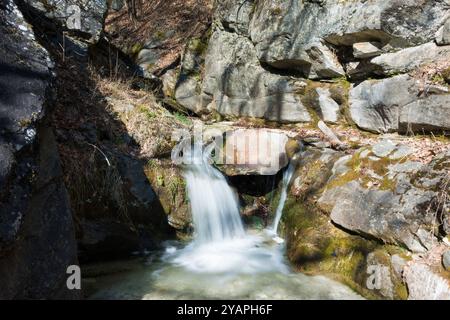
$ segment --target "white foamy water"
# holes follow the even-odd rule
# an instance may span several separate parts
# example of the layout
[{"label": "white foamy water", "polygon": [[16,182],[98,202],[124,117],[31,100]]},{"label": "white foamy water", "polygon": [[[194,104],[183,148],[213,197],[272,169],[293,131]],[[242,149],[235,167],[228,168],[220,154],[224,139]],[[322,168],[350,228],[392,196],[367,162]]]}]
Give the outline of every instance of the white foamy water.
[{"label": "white foamy water", "polygon": [[172,263],[197,273],[227,273],[231,274],[242,273],[253,273],[274,271],[287,273],[288,269],[284,262],[282,247],[265,243],[271,240],[262,236],[246,234],[240,215],[238,197],[234,190],[229,185],[225,177],[209,161],[210,150],[203,151],[198,145],[197,148],[192,148],[192,154],[184,155],[191,158],[191,164],[187,165],[184,172],[195,230],[195,237],[193,242],[175,254],[172,258]]},{"label": "white foamy water", "polygon": [[[195,229],[195,239],[185,247],[180,243],[168,243],[163,253],[154,252],[148,261],[134,261],[128,271],[94,278],[91,299],[362,299],[346,286],[324,277],[313,277],[291,272],[285,261],[283,253],[285,248],[282,241],[273,241],[271,233],[266,231],[260,234],[245,232],[240,216],[238,200],[237,196],[223,175],[208,162],[208,156],[202,157],[198,149],[193,155],[196,161],[185,168],[185,175]],[[288,167],[283,178],[284,202],[286,197],[286,189],[295,168]]]},{"label": "white foamy water", "polygon": [[244,228],[240,216],[238,198],[236,193],[231,189],[223,175],[209,163],[209,155],[207,150],[203,155],[202,148],[199,146],[192,148],[193,153],[190,155],[192,164],[187,165],[184,172],[195,230],[195,245],[201,245],[207,243],[213,243],[231,240],[241,238],[245,236]]},{"label": "white foamy water", "polygon": [[279,202],[276,211],[275,219],[271,228],[269,231],[276,235],[278,230],[278,228],[282,215],[285,203],[287,198],[288,188],[290,182],[295,171],[295,167],[296,167],[295,161],[291,161],[288,167],[284,172],[283,175],[282,184],[282,188]]}]

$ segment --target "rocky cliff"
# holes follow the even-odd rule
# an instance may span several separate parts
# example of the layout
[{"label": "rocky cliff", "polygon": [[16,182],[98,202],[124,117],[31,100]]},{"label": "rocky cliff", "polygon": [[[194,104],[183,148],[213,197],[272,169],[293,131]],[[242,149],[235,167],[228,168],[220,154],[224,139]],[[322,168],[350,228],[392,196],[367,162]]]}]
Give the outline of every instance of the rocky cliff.
[{"label": "rocky cliff", "polygon": [[[342,281],[366,297],[396,299],[449,299],[450,169],[450,1],[442,0],[343,1],[339,0],[225,0],[212,2],[204,0],[145,2],[134,15],[123,1],[56,1],[0,0],[0,241],[0,273],[11,275],[0,279],[0,298],[79,298],[82,293],[65,289],[67,265],[129,257],[132,251],[146,254],[164,239],[189,237],[193,230],[182,172],[171,160],[173,129],[192,131],[195,124],[243,138],[259,129],[277,138],[280,163],[278,167],[217,165],[239,192],[244,220],[254,227],[264,228],[271,222],[278,200],[281,171],[296,152],[298,158],[281,224],[290,261],[301,272],[327,275]],[[378,272],[378,283],[372,283],[370,270]],[[239,146],[234,146],[233,158],[240,155]]]},{"label": "rocky cliff", "polygon": [[[175,97],[184,107],[197,113],[210,113],[215,111],[227,118],[246,117],[263,118],[270,121],[313,123],[317,117],[331,123],[342,123],[353,124],[364,130],[380,133],[393,132],[441,132],[449,129],[448,86],[449,34],[448,1],[267,1],[231,0],[216,2],[214,12],[214,20],[206,52],[202,53],[205,68],[180,76],[175,88]],[[330,94],[336,87],[341,88],[343,81],[346,85],[344,95],[347,99],[341,99]]]},{"label": "rocky cliff", "polygon": [[0,281],[0,299],[21,298],[75,298],[80,296],[78,292],[70,292],[65,285],[66,266],[78,263],[75,238],[75,232],[68,194],[64,184],[58,151],[54,135],[48,125],[48,114],[54,97],[52,91],[54,82],[53,63],[47,50],[38,43],[31,27],[26,21],[16,5],[11,1],[1,1],[0,31],[2,42],[0,49],[0,85],[1,89],[0,110],[0,178],[0,271],[3,275]]}]

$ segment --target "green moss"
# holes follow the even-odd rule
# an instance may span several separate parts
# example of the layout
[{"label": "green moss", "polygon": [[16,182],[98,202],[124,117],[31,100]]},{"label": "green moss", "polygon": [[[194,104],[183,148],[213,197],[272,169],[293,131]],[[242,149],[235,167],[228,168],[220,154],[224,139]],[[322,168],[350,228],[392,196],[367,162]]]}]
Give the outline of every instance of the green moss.
[{"label": "green moss", "polygon": [[364,149],[356,152],[350,160],[346,164],[349,169],[347,172],[333,179],[326,187],[330,189],[342,186],[352,181],[358,181],[364,188],[375,187],[380,190],[388,190],[395,191],[397,180],[389,178],[389,171],[388,167],[391,165],[403,163],[407,161],[407,159],[403,159],[396,161],[391,160],[387,157],[376,160],[371,160],[370,157],[374,155],[371,151],[366,157],[361,158],[361,154]]},{"label": "green moss", "polygon": [[157,183],[157,185],[161,187],[162,186],[164,186],[164,176],[162,175],[158,175],[156,179]]},{"label": "green moss", "polygon": [[21,119],[18,123],[18,124],[21,128],[25,128],[29,126],[30,124],[31,126],[32,120],[30,119]]},{"label": "green moss", "polygon": [[192,123],[192,121],[184,114],[179,112],[175,112],[174,115],[175,119],[179,122],[186,125],[191,125]]},{"label": "green moss", "polygon": [[[184,179],[177,168],[173,166],[170,159],[151,159],[144,168],[144,171],[153,189],[157,195],[163,209],[166,214],[172,216],[171,221],[176,221],[182,228],[186,228],[190,221],[188,199],[187,200],[186,184]],[[181,237],[185,236],[184,232],[190,232],[187,230],[181,232],[177,232],[177,235]]]},{"label": "green moss", "polygon": [[407,300],[408,296],[408,291],[407,287],[403,282],[399,281],[396,281],[394,285],[394,293],[395,297],[393,298],[400,300]]},{"label": "green moss", "polygon": [[176,200],[178,195],[184,193],[186,189],[186,184],[184,179],[180,177],[176,176],[170,179],[167,186],[171,196],[171,200],[173,205],[177,204],[176,203]]},{"label": "green moss", "polygon": [[131,55],[134,56],[138,55],[141,50],[142,50],[143,46],[141,43],[137,43],[133,45],[130,50]]},{"label": "green moss", "polygon": [[282,10],[281,7],[274,7],[276,8],[272,8],[270,11],[271,15],[276,16],[278,16],[282,14]]},{"label": "green moss", "polygon": [[166,36],[166,33],[164,31],[160,30],[155,32],[153,38],[157,40],[161,40],[159,41],[165,40]]},{"label": "green moss", "polygon": [[357,236],[350,235],[336,228],[328,222],[328,217],[303,202],[288,197],[283,217],[284,233],[286,234],[288,259],[294,263],[298,270],[307,274],[316,275],[320,274],[328,276],[344,283],[365,297],[376,298],[377,294],[365,288],[366,276],[366,255],[380,246],[375,242],[366,240]]},{"label": "green moss", "polygon": [[450,67],[441,72],[441,75],[443,79],[446,82],[444,83],[450,84]]},{"label": "green moss", "polygon": [[152,119],[156,118],[157,114],[148,107],[149,106],[143,105],[139,105],[138,108],[139,112],[143,113],[148,119],[149,120],[154,120]]},{"label": "green moss", "polygon": [[192,52],[199,56],[203,56],[205,54],[208,47],[208,42],[205,40],[201,38],[195,38],[191,39],[188,45],[188,49]]}]

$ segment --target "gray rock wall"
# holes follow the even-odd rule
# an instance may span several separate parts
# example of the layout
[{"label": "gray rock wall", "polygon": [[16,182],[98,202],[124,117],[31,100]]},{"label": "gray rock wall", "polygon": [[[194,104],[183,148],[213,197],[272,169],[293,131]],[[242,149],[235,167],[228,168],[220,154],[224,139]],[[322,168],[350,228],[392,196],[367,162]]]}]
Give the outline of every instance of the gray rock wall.
[{"label": "gray rock wall", "polygon": [[[433,97],[438,94],[445,96],[449,93],[449,85],[443,81],[443,74],[450,70],[449,55],[450,47],[447,42],[450,11],[450,4],[447,0],[395,1],[340,1],[336,0],[320,1],[295,1],[281,0],[261,1],[227,0],[216,2],[214,13],[214,21],[203,68],[199,67],[198,78],[181,78],[182,84],[176,96],[178,102],[186,108],[199,114],[217,112],[227,118],[251,117],[282,122],[313,122],[317,117],[329,122],[353,122],[361,129],[379,133],[390,132],[406,132],[405,127],[415,132],[446,131],[450,130],[447,122],[431,118],[432,112],[444,119],[450,116],[445,97]],[[351,81],[348,105],[350,111],[346,118],[325,118],[323,114],[314,111],[314,106],[303,104],[303,92],[300,83],[307,79],[318,81],[316,87],[321,87],[324,81],[338,82]],[[431,112],[421,112],[417,105],[426,104]],[[405,113],[415,109],[415,115],[406,120]]]},{"label": "gray rock wall", "polygon": [[63,181],[58,152],[52,131],[42,122],[48,111],[48,104],[52,97],[52,63],[48,53],[35,39],[32,29],[25,21],[21,13],[11,0],[1,0],[0,5],[0,35],[2,42],[0,49],[0,144],[0,222],[0,274],[0,299],[23,298],[78,298],[81,292],[68,290],[66,286],[66,269],[69,265],[77,264],[77,254],[75,237],[69,198]]}]

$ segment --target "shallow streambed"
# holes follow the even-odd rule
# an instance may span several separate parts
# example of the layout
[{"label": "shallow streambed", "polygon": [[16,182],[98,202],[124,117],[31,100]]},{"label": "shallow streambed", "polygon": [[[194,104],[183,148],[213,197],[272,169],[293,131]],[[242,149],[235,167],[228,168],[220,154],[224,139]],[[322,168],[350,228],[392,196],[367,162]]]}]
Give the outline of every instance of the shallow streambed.
[{"label": "shallow streambed", "polygon": [[[95,266],[86,266],[87,274],[97,272],[97,276],[85,278],[84,284],[89,287],[88,298],[93,299],[363,299],[346,286],[322,276],[308,276],[290,271],[283,257],[284,248],[282,244],[276,244],[266,235],[248,235],[244,238],[216,245],[196,246],[194,242],[187,246],[177,242],[165,243],[165,249],[157,253],[152,253],[147,257],[119,263],[104,264]],[[107,272],[110,268],[123,270],[112,274],[99,275]]]}]

